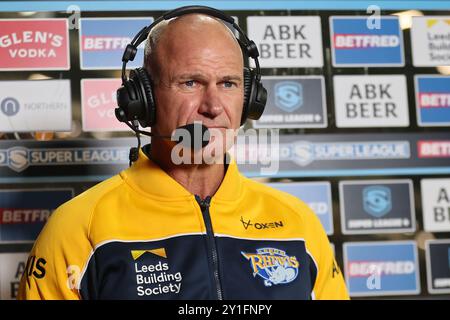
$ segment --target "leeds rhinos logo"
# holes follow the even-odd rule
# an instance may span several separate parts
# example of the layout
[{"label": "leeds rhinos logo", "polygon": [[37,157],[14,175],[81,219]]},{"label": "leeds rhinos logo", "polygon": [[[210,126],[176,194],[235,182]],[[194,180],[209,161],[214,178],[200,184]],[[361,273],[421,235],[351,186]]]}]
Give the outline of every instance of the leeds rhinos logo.
[{"label": "leeds rhinos logo", "polygon": [[264,285],[268,287],[274,285],[290,283],[295,280],[298,275],[299,262],[295,256],[288,256],[285,251],[274,248],[261,248],[257,249],[257,253],[250,253],[240,252],[249,261],[252,269],[254,278],[257,275],[264,279]]}]

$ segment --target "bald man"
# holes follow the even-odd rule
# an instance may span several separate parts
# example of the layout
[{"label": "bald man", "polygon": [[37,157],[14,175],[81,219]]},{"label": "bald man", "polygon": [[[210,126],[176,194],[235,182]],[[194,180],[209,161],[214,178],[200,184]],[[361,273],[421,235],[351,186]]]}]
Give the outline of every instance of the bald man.
[{"label": "bald man", "polygon": [[[140,150],[139,159],[129,168],[90,189],[58,208],[49,220],[33,247],[19,290],[19,298],[28,299],[347,299],[348,295],[341,272],[336,264],[328,239],[318,219],[308,206],[296,198],[246,178],[239,173],[236,163],[207,162],[174,164],[173,158],[174,142],[153,138],[151,147]],[[156,123],[152,127],[152,132],[161,135],[169,135],[179,127],[199,120],[217,137],[207,147],[221,147],[210,155],[216,159],[223,158],[230,145],[224,132],[239,128],[243,105],[243,56],[236,39],[221,21],[203,14],[188,14],[162,23],[152,30],[147,41],[144,66],[152,82],[157,109]]]}]

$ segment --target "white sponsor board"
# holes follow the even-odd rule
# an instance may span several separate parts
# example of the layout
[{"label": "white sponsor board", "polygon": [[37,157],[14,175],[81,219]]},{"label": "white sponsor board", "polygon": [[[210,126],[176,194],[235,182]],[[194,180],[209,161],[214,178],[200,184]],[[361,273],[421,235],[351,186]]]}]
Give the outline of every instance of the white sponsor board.
[{"label": "white sponsor board", "polygon": [[[321,21],[319,16],[251,16],[247,18],[247,28],[249,38],[255,42],[259,51],[259,60],[262,68],[283,67],[323,67],[323,55],[321,29]],[[250,59],[251,65],[254,65],[252,59]]]},{"label": "white sponsor board", "polygon": [[408,99],[407,94],[406,77],[403,75],[385,75],[355,76],[343,75],[343,76],[333,76],[336,120],[336,126],[340,128],[393,127],[409,127]]},{"label": "white sponsor board", "polygon": [[424,223],[424,230],[434,232],[446,232],[450,231],[450,178],[446,179],[421,179],[421,186],[422,208]]},{"label": "white sponsor board", "polygon": [[43,131],[70,131],[72,118],[70,80],[38,80],[34,81],[0,81],[0,132],[20,132]]},{"label": "white sponsor board", "polygon": [[28,253],[0,253],[0,300],[7,300],[16,299],[19,285],[22,274],[25,270]]},{"label": "white sponsor board", "polygon": [[450,16],[428,16],[424,17],[412,17],[411,38],[413,65],[417,67],[438,66],[450,65]]}]

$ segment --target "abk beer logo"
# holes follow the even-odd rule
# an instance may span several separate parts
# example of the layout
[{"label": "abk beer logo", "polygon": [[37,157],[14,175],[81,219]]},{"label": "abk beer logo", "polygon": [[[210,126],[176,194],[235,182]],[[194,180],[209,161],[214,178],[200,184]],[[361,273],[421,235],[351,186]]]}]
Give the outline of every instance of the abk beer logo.
[{"label": "abk beer logo", "polygon": [[450,76],[422,75],[416,75],[415,78],[416,104],[416,108],[418,123],[419,126],[450,126]]},{"label": "abk beer logo", "polygon": [[27,241],[34,241],[52,213],[59,206],[73,197],[74,193],[73,189],[40,189],[38,190],[28,189],[22,190],[0,190],[0,242]]},{"label": "abk beer logo", "polygon": [[424,230],[431,232],[450,232],[450,179],[421,179],[421,186],[422,210],[424,222]]},{"label": "abk beer logo", "polygon": [[0,132],[19,132],[42,131],[70,131],[72,122],[71,95],[70,80],[37,80],[35,81],[0,81]]},{"label": "abk beer logo", "polygon": [[26,270],[26,265],[28,253],[24,252],[18,253],[0,253],[0,300],[12,300],[17,298],[19,286],[22,275]]},{"label": "abk beer logo", "polygon": [[125,124],[118,121],[115,116],[115,108],[117,107],[116,92],[121,83],[121,79],[81,79],[82,113],[82,123],[83,131],[129,131],[129,128]]},{"label": "abk beer logo", "polygon": [[[80,40],[80,69],[121,69],[122,65],[121,59],[125,48],[131,41],[133,36],[137,34],[142,28],[148,26],[153,22],[153,18],[149,17],[135,17],[131,18],[80,18],[80,30],[79,34]],[[139,46],[135,59],[127,64],[127,67],[132,68],[142,67],[142,65],[145,42]]]},{"label": "abk beer logo", "polygon": [[337,127],[344,128],[387,127],[405,127],[409,126],[408,98],[407,94],[406,79],[405,75],[388,75],[352,76],[333,76],[336,120]]},{"label": "abk beer logo", "polygon": [[280,183],[267,183],[267,185],[274,188],[288,193],[298,198],[309,206],[319,218],[328,236],[333,234],[333,213],[332,209],[331,186],[330,182],[324,181],[326,182],[302,182]]},{"label": "abk beer logo", "polygon": [[420,17],[416,16],[412,17],[411,38],[413,65],[417,67],[437,66],[450,65],[450,16],[428,16]]},{"label": "abk beer logo", "polygon": [[398,17],[384,16],[380,17],[380,28],[368,28],[368,17],[340,16],[332,16],[330,19],[330,26],[333,66],[338,67],[365,67],[402,66],[404,65],[402,32],[400,28]]},{"label": "abk beer logo", "polygon": [[323,128],[327,126],[327,117],[324,80],[323,76],[266,76],[261,79],[268,92],[268,101],[264,113],[259,120],[253,122],[255,128]]},{"label": "abk beer logo", "polygon": [[[322,37],[320,17],[316,16],[249,16],[247,19],[247,25],[248,35],[258,46],[260,63],[262,68],[283,67],[323,67],[322,41]],[[253,65],[253,59],[249,63]]]},{"label": "abk beer logo", "polygon": [[368,296],[405,295],[414,295],[420,293],[419,269],[417,247],[415,241],[382,241],[378,242],[348,242],[343,244],[344,268],[346,283],[351,297]]},{"label": "abk beer logo", "polygon": [[70,69],[69,56],[69,42],[68,23],[67,19],[0,19],[0,70],[66,70]]},{"label": "abk beer logo", "polygon": [[360,234],[410,232],[415,232],[415,213],[413,197],[413,189],[411,180],[375,180],[371,181],[342,181],[339,183],[340,197],[340,205],[342,230],[344,234]]},{"label": "abk beer logo", "polygon": [[428,240],[425,242],[426,248],[426,252],[427,280],[429,293],[434,294],[450,293],[450,238],[445,240]]}]

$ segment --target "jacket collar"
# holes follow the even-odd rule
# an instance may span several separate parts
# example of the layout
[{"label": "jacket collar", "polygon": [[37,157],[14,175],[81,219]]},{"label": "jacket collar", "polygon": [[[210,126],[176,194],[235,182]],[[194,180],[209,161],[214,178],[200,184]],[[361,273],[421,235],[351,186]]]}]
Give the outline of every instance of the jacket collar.
[{"label": "jacket collar", "polygon": [[[120,173],[121,177],[132,187],[142,192],[151,197],[155,197],[162,201],[167,201],[186,200],[195,196],[170,176],[155,163],[141,150],[139,150],[139,158],[131,167],[125,170]],[[244,177],[239,173],[237,165],[233,159],[228,166],[225,176],[218,190],[211,198],[215,201],[236,201],[241,197],[242,191],[242,185]]]}]

